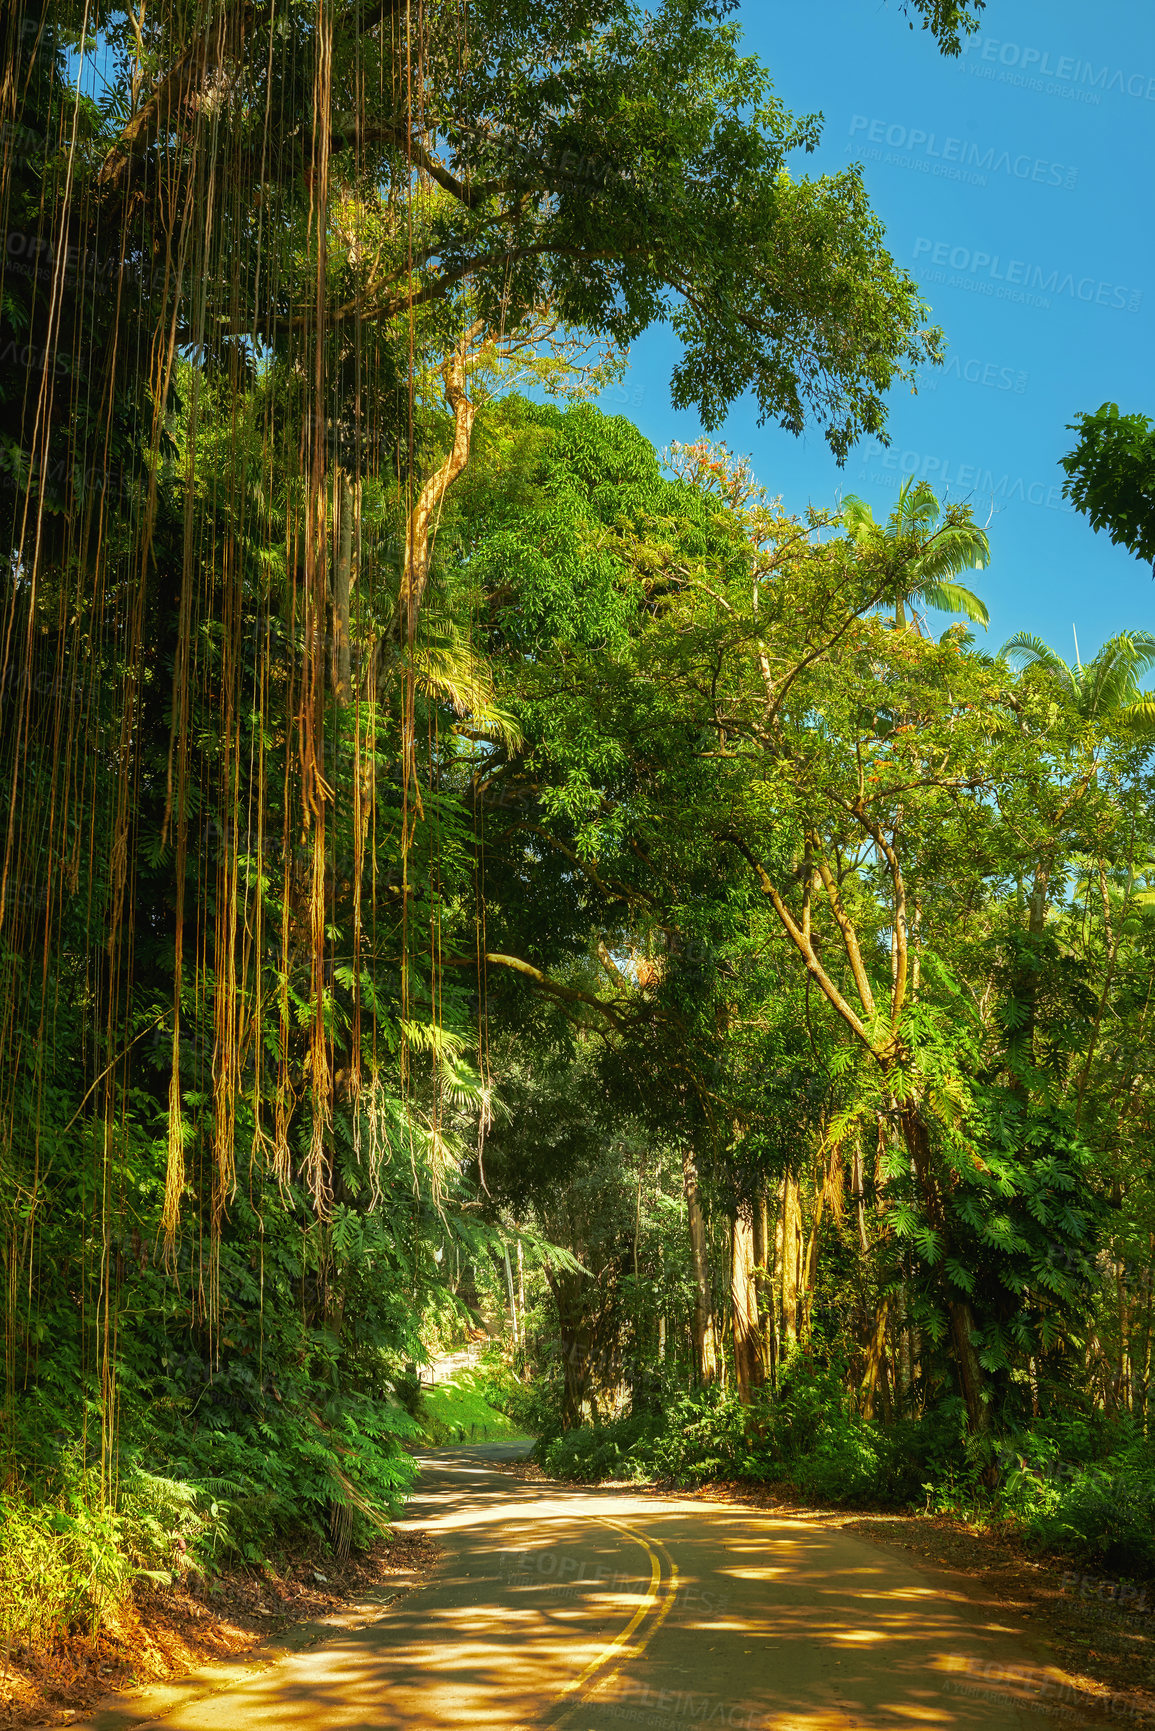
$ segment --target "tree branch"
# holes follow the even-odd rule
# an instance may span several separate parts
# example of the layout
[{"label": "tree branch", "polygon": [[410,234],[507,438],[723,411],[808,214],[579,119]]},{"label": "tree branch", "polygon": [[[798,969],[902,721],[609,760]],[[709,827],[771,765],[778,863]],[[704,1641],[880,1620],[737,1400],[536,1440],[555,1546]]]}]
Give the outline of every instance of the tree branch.
[{"label": "tree branch", "polygon": [[427,174],[440,186],[468,209],[475,209],[497,194],[513,189],[506,180],[492,180],[471,186],[459,180],[435,157],[409,128],[399,123],[382,123],[373,126],[342,128],[333,131],[330,147],[334,150],[378,143],[392,143],[411,164]]},{"label": "tree branch", "polygon": [[835,920],[838,925],[864,1012],[870,1018],[875,1014],[875,1002],[854,926],[842,903],[838,884],[815,836],[817,857],[816,868],[825,889]]},{"label": "tree branch", "polygon": [[246,25],[250,22],[253,11],[252,0],[231,0],[183,51],[147,102],[131,117],[97,175],[97,185],[114,186],[124,175],[133,159],[141,155],[155,135],[196,86],[221,68],[230,56],[239,52]]},{"label": "tree branch", "polygon": [[[385,320],[445,298],[454,286],[473,274],[500,265],[508,266],[532,257],[555,256],[590,262],[609,262],[646,255],[642,247],[596,251],[574,246],[560,246],[547,240],[519,247],[509,247],[473,256],[455,265],[417,289],[410,289],[374,306],[367,304],[372,295],[401,278],[409,269],[396,272],[369,286],[354,299],[328,311],[329,323],[338,323],[353,315],[367,321]],[[284,330],[305,327],[315,319],[315,310],[269,320],[269,328]],[[222,335],[248,335],[250,325],[222,327]],[[435,256],[437,248],[432,247],[422,260],[414,260],[414,267]]]},{"label": "tree branch", "polygon": [[[565,1003],[582,1003],[598,1010],[611,1024],[620,1029],[626,1024],[619,1008],[594,994],[562,984],[522,958],[495,952],[485,952],[483,959],[486,964],[508,968],[528,978],[541,989]],[[443,957],[443,965],[477,967],[477,957]]]},{"label": "tree branch", "polygon": [[764,893],[770,901],[784,929],[802,957],[809,972],[832,1005],[864,1046],[880,1063],[884,1056],[877,1049],[865,1025],[825,970],[815,951],[810,937],[794,919],[764,868],[742,838],[732,833],[725,833],[719,839],[736,847],[754,871]]}]

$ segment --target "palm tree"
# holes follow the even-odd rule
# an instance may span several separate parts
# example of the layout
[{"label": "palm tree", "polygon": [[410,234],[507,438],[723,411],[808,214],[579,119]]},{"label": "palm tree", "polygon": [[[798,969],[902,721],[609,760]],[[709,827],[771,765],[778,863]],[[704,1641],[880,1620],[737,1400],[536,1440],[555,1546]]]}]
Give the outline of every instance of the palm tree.
[{"label": "palm tree", "polygon": [[990,623],[987,608],[973,592],[952,580],[962,571],[985,568],[989,558],[988,535],[969,520],[969,514],[957,510],[945,512],[928,482],[908,478],[902,485],[895,509],[883,527],[877,523],[867,502],[853,495],[843,500],[842,521],[852,539],[862,548],[882,551],[893,570],[896,626],[906,623],[905,604],[916,599],[947,612],[959,613],[985,627]]},{"label": "palm tree", "polygon": [[[1001,647],[996,660],[1023,668],[1038,666],[1049,676],[1084,725],[1107,724],[1123,728],[1141,739],[1155,739],[1155,693],[1141,690],[1138,678],[1155,664],[1155,635],[1144,631],[1120,632],[1106,641],[1088,665],[1082,666],[1077,645],[1074,665],[1069,665],[1038,636],[1025,632],[1014,635]],[[1099,1008],[1077,1091],[1079,1115],[1115,964],[1118,939],[1112,937],[1107,861],[1099,856],[1096,861],[1108,944],[1107,961]],[[1036,861],[1033,890],[1028,903],[1028,935],[1037,939],[1044,929],[1055,861],[1054,847]],[[1028,966],[1020,971],[1016,994],[1027,1011],[1016,1039],[1029,1047],[1034,1032],[1038,971]],[[1056,838],[1062,834],[1061,822],[1084,789],[1097,779],[1096,755],[1092,750],[1083,773],[1065,799],[1052,829]]]},{"label": "palm tree", "polygon": [[1054,678],[1084,722],[1109,722],[1122,725],[1143,736],[1155,736],[1155,693],[1140,690],[1139,677],[1155,664],[1155,635],[1144,631],[1120,632],[1105,642],[1088,666],[1081,665],[1076,639],[1076,658],[1072,667],[1037,636],[1025,632],[1016,634],[1001,647],[998,658],[1021,668],[1033,665],[1041,667]]}]

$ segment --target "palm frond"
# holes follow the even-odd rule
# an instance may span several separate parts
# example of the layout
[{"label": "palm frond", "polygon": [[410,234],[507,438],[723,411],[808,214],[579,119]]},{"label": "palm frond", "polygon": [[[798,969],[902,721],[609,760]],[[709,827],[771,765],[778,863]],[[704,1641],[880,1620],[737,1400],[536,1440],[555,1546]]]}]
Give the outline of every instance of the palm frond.
[{"label": "palm frond", "polygon": [[983,602],[973,592],[961,585],[949,582],[932,581],[923,584],[917,592],[926,603],[945,612],[959,613],[985,627],[989,626],[989,613]]},{"label": "palm frond", "polygon": [[1113,638],[1107,642],[1084,671],[1080,707],[1085,719],[1110,715],[1137,696],[1138,686],[1127,639]]},{"label": "palm frond", "polygon": [[1141,694],[1118,712],[1118,721],[1129,730],[1141,737],[1155,737],[1155,693],[1147,692]]},{"label": "palm frond", "polygon": [[985,568],[989,560],[989,542],[985,531],[973,525],[946,525],[933,535],[918,561],[918,570],[930,581],[956,576],[966,570],[980,570]]},{"label": "palm frond", "polygon": [[1074,684],[1070,667],[1038,636],[1027,631],[1015,634],[1004,643],[998,653],[998,658],[1020,668],[1032,665],[1041,665],[1052,673],[1064,675]]},{"label": "palm frond", "polygon": [[1087,718],[1115,714],[1141,696],[1138,679],[1155,661],[1155,638],[1149,632],[1124,632],[1116,634],[1105,642],[1086,670],[1085,696],[1082,707]]},{"label": "palm frond", "polygon": [[923,480],[916,482],[909,478],[901,486],[896,507],[888,521],[886,533],[892,538],[918,533],[938,522],[941,514],[940,504],[929,482]]},{"label": "palm frond", "polygon": [[517,719],[510,713],[490,702],[476,708],[470,716],[472,732],[498,741],[510,751],[519,751],[524,743],[524,737]]},{"label": "palm frond", "polygon": [[856,541],[870,540],[881,533],[869,504],[857,495],[848,495],[843,498],[841,519],[851,538]]},{"label": "palm frond", "polygon": [[1155,633],[1144,631],[1128,631],[1117,634],[1120,639],[1125,639],[1131,647],[1133,665],[1137,674],[1146,671],[1155,664]]}]

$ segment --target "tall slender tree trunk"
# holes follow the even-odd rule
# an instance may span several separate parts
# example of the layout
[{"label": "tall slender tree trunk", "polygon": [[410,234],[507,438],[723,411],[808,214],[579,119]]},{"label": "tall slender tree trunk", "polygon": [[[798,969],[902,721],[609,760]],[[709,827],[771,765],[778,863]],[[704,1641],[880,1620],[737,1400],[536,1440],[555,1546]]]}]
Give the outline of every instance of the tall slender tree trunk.
[{"label": "tall slender tree trunk", "polygon": [[777,1357],[777,1341],[776,1308],[773,1301],[775,1266],[775,1239],[771,1229],[768,1193],[764,1184],[759,1189],[756,1240],[756,1255],[760,1271],[756,1282],[763,1354],[764,1379],[773,1387],[776,1383]]},{"label": "tall slender tree trunk", "polygon": [[515,1353],[518,1343],[517,1311],[510,1258],[507,1245],[503,1242],[502,1249],[507,1295],[509,1308],[510,1326]]},{"label": "tall slender tree trunk", "polygon": [[[1145,1313],[1145,1338],[1141,1377],[1136,1404],[1144,1434],[1148,1434],[1149,1418],[1149,1396],[1152,1360],[1152,1340],[1153,1300],[1155,1296],[1155,1282],[1152,1277],[1150,1261],[1142,1277],[1146,1296]],[[1149,1255],[1155,1255],[1155,1233],[1149,1236]]]},{"label": "tall slender tree trunk", "polygon": [[352,598],[356,501],[354,488],[342,470],[335,479],[336,553],[333,571],[332,675],[335,695],[339,705],[346,706],[352,696],[351,603]]},{"label": "tall slender tree trunk", "polygon": [[867,1344],[862,1399],[862,1414],[865,1419],[870,1420],[874,1417],[875,1398],[880,1376],[883,1371],[887,1320],[887,1302],[885,1298],[880,1304],[871,1336]]},{"label": "tall slender tree trunk", "polygon": [[517,1244],[518,1296],[520,1321],[519,1325],[521,1362],[519,1366],[520,1373],[525,1374],[526,1340],[525,1315],[526,1311],[525,1294],[525,1279],[524,1260],[522,1243],[520,1237]]},{"label": "tall slender tree trunk", "polygon": [[1041,861],[1036,868],[1031,892],[1027,899],[1028,916],[1027,929],[1027,952],[1016,969],[1011,993],[1021,1007],[1022,1016],[1009,1043],[1028,1062],[1033,1061],[1039,983],[1038,966],[1046,924],[1050,875],[1050,865]]},{"label": "tall slender tree trunk", "polygon": [[784,1178],[782,1218],[782,1298],[783,1340],[788,1345],[796,1343],[798,1338],[798,1311],[801,1246],[801,1216],[798,1177],[788,1171]]},{"label": "tall slender tree trunk", "polygon": [[707,1386],[717,1379],[717,1346],[710,1287],[706,1225],[699,1192],[697,1171],[690,1149],[683,1146],[682,1156],[684,1192],[687,1206],[687,1218],[694,1282],[694,1302],[692,1324],[696,1375],[700,1386]]},{"label": "tall slender tree trunk", "polygon": [[416,766],[416,671],[414,663],[419,616],[432,568],[432,535],[447,492],[468,466],[476,407],[466,393],[471,346],[485,327],[480,319],[469,325],[455,349],[443,360],[442,372],[445,399],[454,417],[454,434],[451,449],[442,465],[426,479],[408,515],[400,595],[400,631],[407,658],[402,724],[402,756],[406,800],[412,795],[414,809],[423,816]]},{"label": "tall slender tree trunk", "polygon": [[855,1132],[852,1155],[852,1193],[856,1206],[857,1226],[860,1252],[864,1258],[868,1256],[870,1248],[866,1225],[865,1168],[862,1145],[861,1132]]},{"label": "tall slender tree trunk", "polygon": [[739,1207],[732,1220],[731,1294],[736,1380],[740,1400],[745,1406],[751,1403],[753,1391],[764,1384],[764,1370],[754,1270],[756,1265],[753,1208]]},{"label": "tall slender tree trunk", "polygon": [[[841,1146],[836,1146],[830,1153],[821,1172],[816,1195],[810,1233],[800,1260],[800,1277],[801,1331],[804,1338],[809,1337],[813,1299],[816,1287],[822,1223],[828,1202],[836,1218],[841,1219],[843,1207],[843,1171]],[[801,1235],[801,1217],[798,1229]]]},{"label": "tall slender tree trunk", "polygon": [[1121,1404],[1131,1411],[1133,1400],[1133,1380],[1131,1370],[1130,1338],[1131,1334],[1131,1307],[1128,1299],[1125,1263],[1119,1259],[1115,1265],[1115,1274],[1119,1337],[1118,1376]]}]

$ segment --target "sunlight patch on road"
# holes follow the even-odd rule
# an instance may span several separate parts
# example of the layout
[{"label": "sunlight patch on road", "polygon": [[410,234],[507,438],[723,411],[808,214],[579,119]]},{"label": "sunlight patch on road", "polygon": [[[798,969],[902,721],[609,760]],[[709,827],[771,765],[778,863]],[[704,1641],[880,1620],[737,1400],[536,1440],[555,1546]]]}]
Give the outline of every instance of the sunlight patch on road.
[{"label": "sunlight patch on road", "polygon": [[[574,1716],[586,1710],[586,1697],[615,1680],[626,1662],[640,1657],[669,1614],[675,1603],[679,1571],[663,1544],[624,1522],[607,1517],[597,1517],[602,1525],[623,1533],[645,1550],[651,1562],[651,1578],[642,1602],[628,1623],[556,1698],[554,1709],[563,1708],[560,1718],[549,1720],[558,1730],[567,1724],[575,1731]],[[637,1639],[633,1638],[651,1611],[653,1615],[648,1627]]]}]

